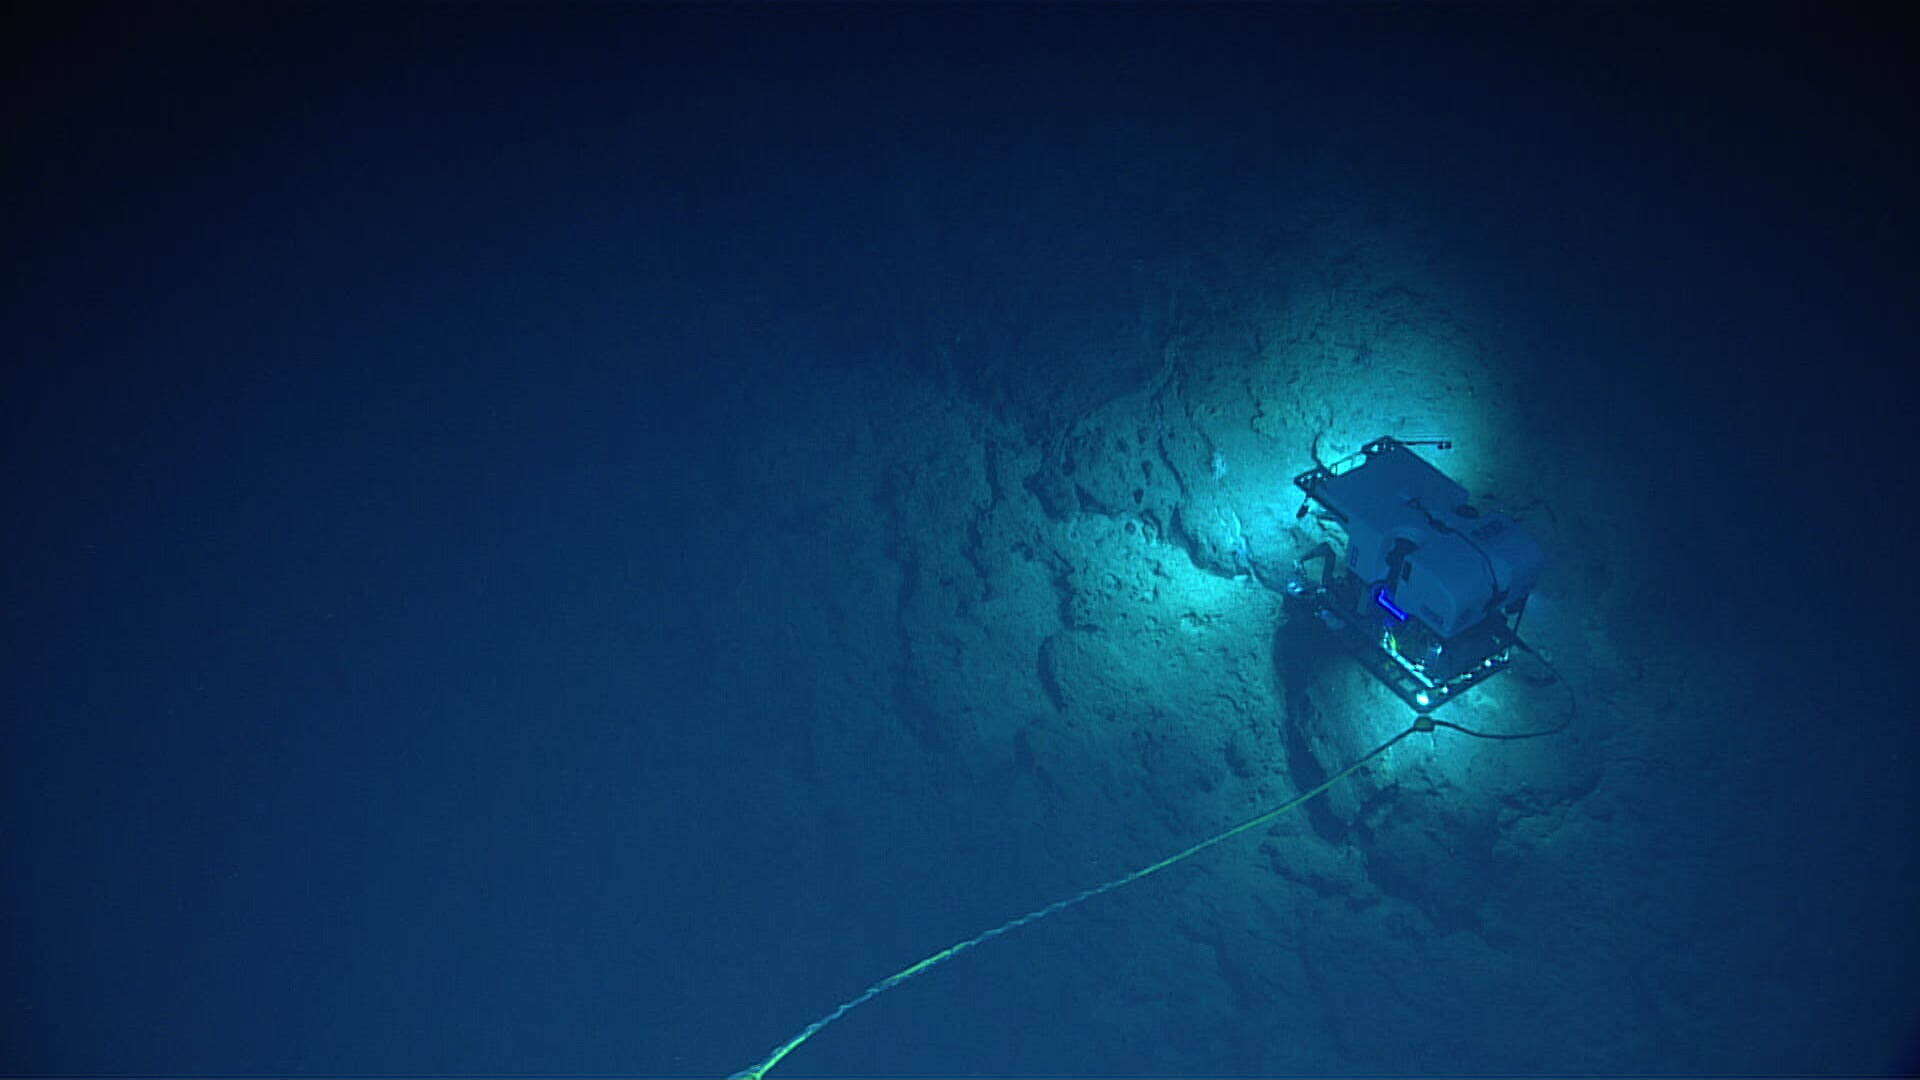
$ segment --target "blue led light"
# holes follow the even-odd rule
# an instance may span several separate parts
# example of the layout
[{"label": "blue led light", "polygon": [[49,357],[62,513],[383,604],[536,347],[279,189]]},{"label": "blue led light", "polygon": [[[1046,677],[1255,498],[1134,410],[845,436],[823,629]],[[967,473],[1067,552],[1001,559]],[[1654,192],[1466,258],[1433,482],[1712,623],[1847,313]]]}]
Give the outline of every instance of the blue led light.
[{"label": "blue led light", "polygon": [[1387,594],[1387,587],[1383,585],[1376,587],[1373,595],[1376,602],[1399,622],[1406,622],[1409,618],[1408,613],[1398,607]]}]

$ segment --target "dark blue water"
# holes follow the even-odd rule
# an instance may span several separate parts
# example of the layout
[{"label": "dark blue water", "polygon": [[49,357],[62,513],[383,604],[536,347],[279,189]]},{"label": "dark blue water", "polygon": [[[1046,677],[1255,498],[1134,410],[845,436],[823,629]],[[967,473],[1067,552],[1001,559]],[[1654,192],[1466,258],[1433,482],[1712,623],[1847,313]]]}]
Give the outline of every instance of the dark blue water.
[{"label": "dark blue water", "polygon": [[[1298,554],[1289,482],[1323,429],[1342,454],[1376,434],[1451,434],[1468,457],[1435,460],[1533,523],[1554,556],[1529,623],[1585,704],[1567,736],[1490,750],[1422,736],[1299,819],[1005,936],[872,1000],[793,1052],[775,1075],[1889,1074],[1920,1066],[1920,902],[1909,644],[1915,149],[1910,37],[1846,11],[1765,6],[1693,11],[728,7],[549,12],[347,10],[195,19],[99,10],[13,40],[5,182],[5,981],[1,1071],[35,1073],[727,1075],[876,981],[952,943],[1157,858],[1280,801],[1405,724],[1342,658],[1288,656],[1283,609],[1244,569]],[[1521,727],[1561,716],[1561,690],[1503,676],[1475,720]]]}]

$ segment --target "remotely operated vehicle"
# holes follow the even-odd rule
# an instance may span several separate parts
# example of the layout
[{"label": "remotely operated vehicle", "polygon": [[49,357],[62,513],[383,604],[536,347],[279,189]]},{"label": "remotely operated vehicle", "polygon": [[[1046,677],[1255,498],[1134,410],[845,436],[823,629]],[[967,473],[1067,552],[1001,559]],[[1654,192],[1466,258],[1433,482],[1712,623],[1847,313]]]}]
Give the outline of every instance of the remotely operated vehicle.
[{"label": "remotely operated vehicle", "polygon": [[1527,600],[1545,562],[1541,546],[1511,516],[1474,507],[1466,489],[1412,450],[1415,445],[1451,449],[1449,440],[1402,440],[1385,435],[1331,464],[1319,461],[1293,479],[1305,496],[1296,518],[1312,517],[1328,534],[1299,561],[1297,574],[1284,586],[1290,602],[1311,611],[1363,665],[1408,706],[1425,715],[1508,667]]}]

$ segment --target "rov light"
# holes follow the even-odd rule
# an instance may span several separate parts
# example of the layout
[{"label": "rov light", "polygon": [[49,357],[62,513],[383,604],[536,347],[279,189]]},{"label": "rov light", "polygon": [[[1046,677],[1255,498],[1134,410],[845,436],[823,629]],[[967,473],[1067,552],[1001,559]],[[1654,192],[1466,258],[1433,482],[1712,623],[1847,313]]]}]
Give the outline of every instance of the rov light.
[{"label": "rov light", "polygon": [[1382,585],[1376,588],[1374,595],[1375,602],[1384,609],[1398,621],[1404,622],[1409,619],[1408,613],[1396,605],[1388,594],[1386,585]]},{"label": "rov light", "polygon": [[1420,707],[1425,707],[1431,704],[1430,694],[1423,690],[1418,692],[1414,695],[1415,701]]}]

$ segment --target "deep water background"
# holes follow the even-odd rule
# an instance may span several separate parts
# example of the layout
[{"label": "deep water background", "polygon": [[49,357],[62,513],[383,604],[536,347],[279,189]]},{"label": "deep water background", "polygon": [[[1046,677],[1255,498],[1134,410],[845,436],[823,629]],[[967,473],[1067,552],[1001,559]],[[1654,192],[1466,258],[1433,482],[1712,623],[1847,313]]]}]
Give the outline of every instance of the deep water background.
[{"label": "deep water background", "polygon": [[[786,1058],[775,1075],[1889,1074],[1920,1068],[1920,911],[1908,583],[1916,176],[1911,38],[1836,5],[1691,9],[711,7],[565,11],[282,9],[256,16],[68,12],[8,45],[4,422],[4,1071],[37,1073],[722,1075],[746,1067],[840,1001],[939,948],[1168,853],[1292,795],[1406,724],[1405,710],[1289,620],[1247,567],[1283,567],[1307,546],[1289,484],[1319,433],[1340,454],[1379,434],[1453,436],[1438,465],[1539,532],[1554,557],[1526,625],[1582,697],[1567,735],[1503,747],[1421,736],[1274,828],[992,942],[853,1011]],[[1552,723],[1566,699],[1525,672],[1499,678],[1443,716],[1505,731]]]}]

